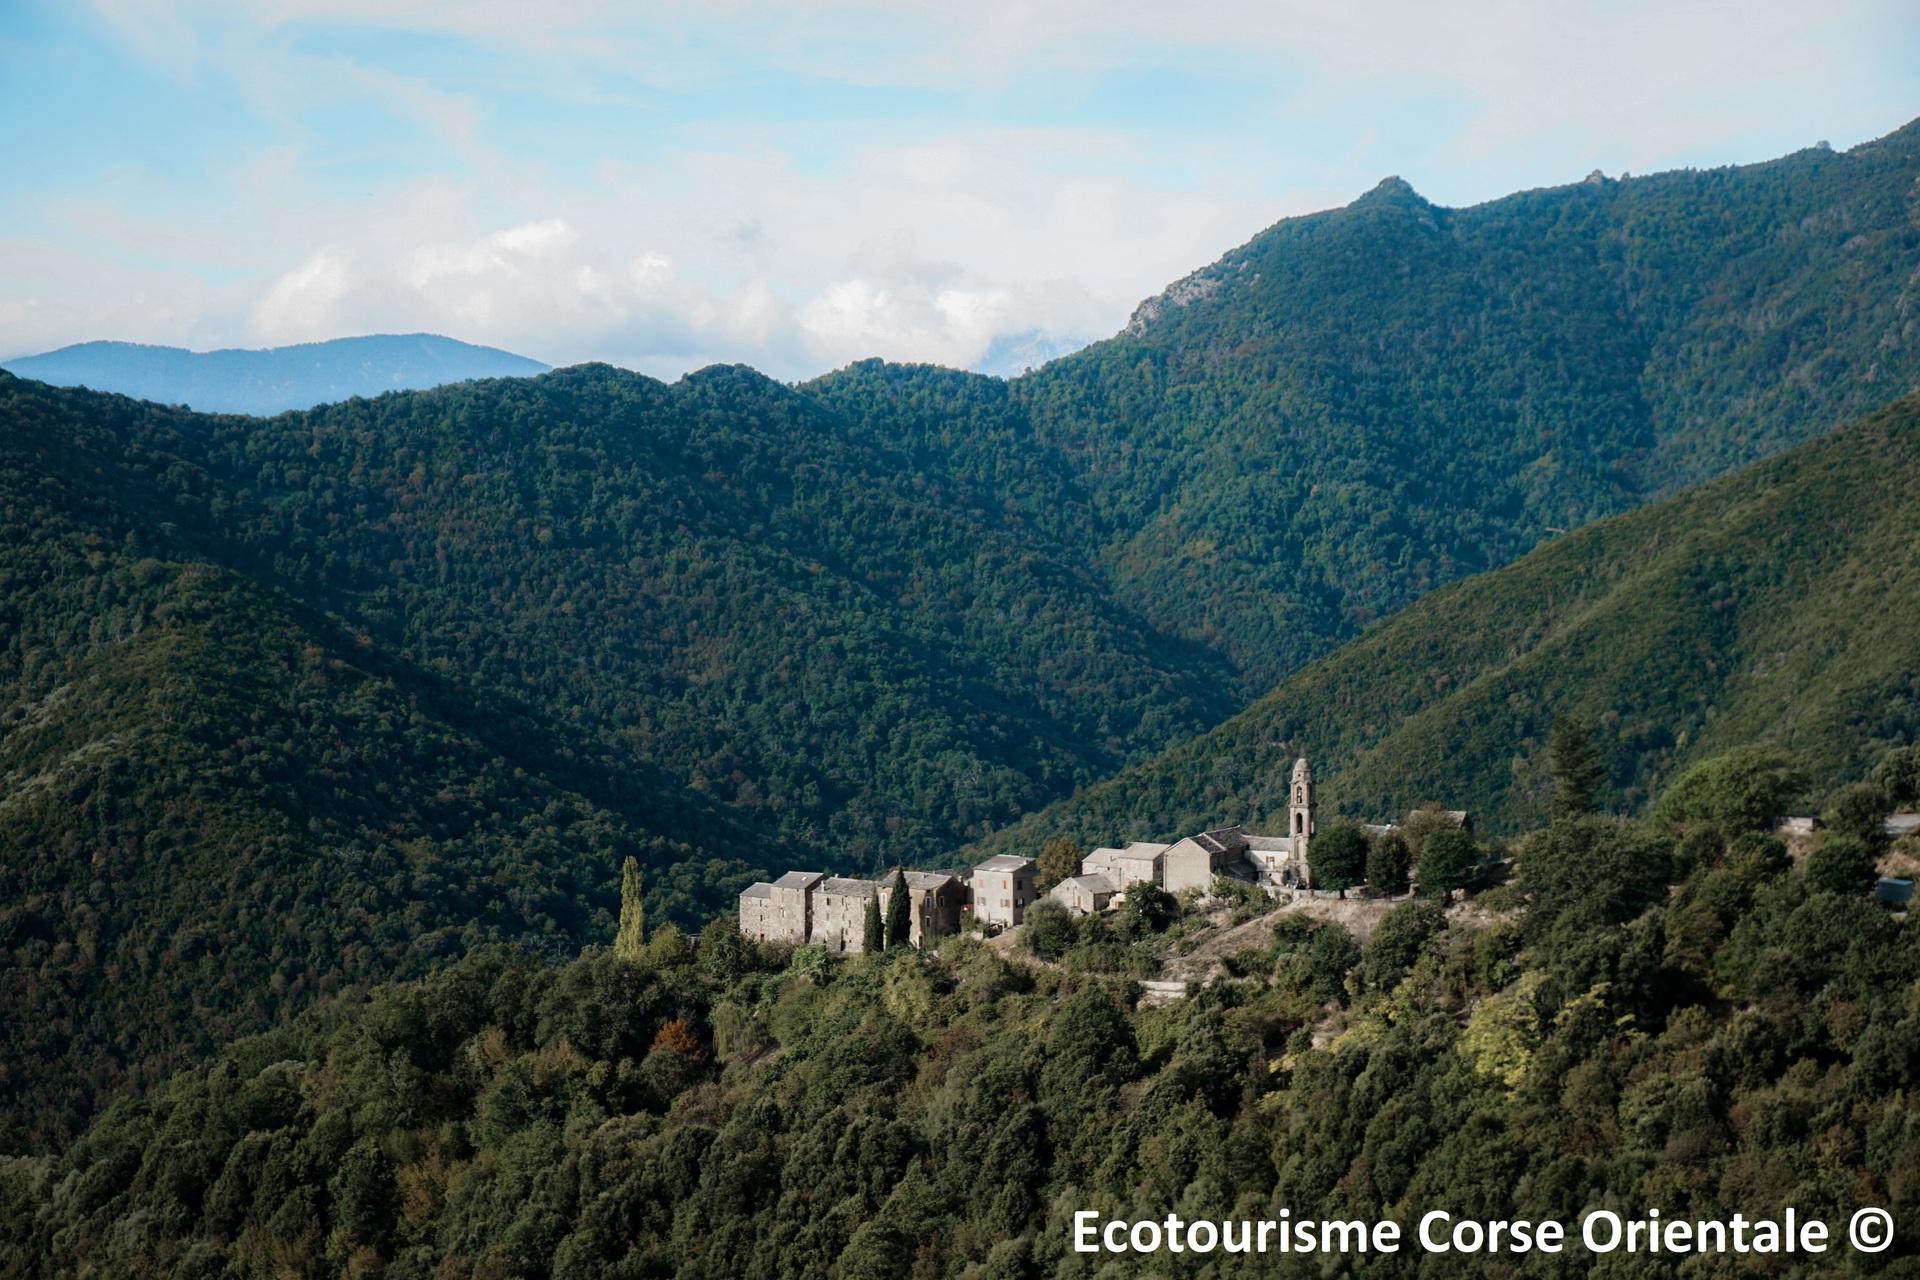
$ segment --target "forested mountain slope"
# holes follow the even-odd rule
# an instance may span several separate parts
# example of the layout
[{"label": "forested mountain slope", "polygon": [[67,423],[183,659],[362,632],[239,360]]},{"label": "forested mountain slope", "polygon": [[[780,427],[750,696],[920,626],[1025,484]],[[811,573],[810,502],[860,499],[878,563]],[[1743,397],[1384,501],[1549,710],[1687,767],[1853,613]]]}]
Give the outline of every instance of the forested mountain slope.
[{"label": "forested mountain slope", "polygon": [[627,759],[660,767],[795,849],[791,856],[851,867],[931,858],[1229,714],[1224,664],[1201,648],[1146,629],[1006,510],[995,492],[919,468],[801,395],[746,370],[714,368],[673,385],[590,365],[541,377],[358,401],[264,421],[173,415],[13,382],[16,404],[60,422],[86,423],[107,412],[125,425],[102,449],[93,483],[110,492],[135,474],[115,450],[148,448],[181,537],[206,555],[342,617],[446,678],[528,701]]},{"label": "forested mountain slope", "polygon": [[[596,756],[536,712],[429,674],[358,633],[191,551],[178,523],[207,480],[159,449],[184,418],[117,401],[90,424],[40,415],[22,383],[0,383],[9,428],[0,441],[0,1044],[0,1144],[42,1143],[65,1132],[100,1099],[265,1025],[342,985],[419,971],[489,939],[569,952],[608,933],[621,861],[631,854],[648,868],[658,911],[699,919],[760,868],[749,826],[655,772]],[[125,468],[102,486],[107,460]]]},{"label": "forested mountain slope", "polygon": [[1197,640],[1231,659],[1250,698],[1437,584],[1508,562],[1549,536],[1798,444],[1920,387],[1920,339],[1914,311],[1920,263],[1920,122],[1842,154],[1815,148],[1760,165],[1589,181],[1459,209],[1439,208],[1392,179],[1347,207],[1283,222],[1141,306],[1127,332],[1008,383],[938,371],[862,364],[809,385],[819,396],[881,432],[1006,492],[1024,517],[1082,548],[1120,600],[1168,632]]},{"label": "forested mountain slope", "polygon": [[[1909,635],[1869,598],[1904,561],[1845,540],[1904,528],[1887,510],[1908,417],[1887,418],[1885,455],[1822,491],[1844,521],[1787,513],[1726,553],[1758,570],[1665,568],[1641,543],[1601,556],[1612,526],[1546,548],[1555,642],[1600,644],[1585,674],[1532,633],[1542,590],[1491,583],[1447,593],[1313,672],[1300,668],[1437,585],[1515,559],[1549,535],[1770,452],[1920,383],[1909,308],[1920,252],[1913,202],[1920,126],[1842,155],[1817,150],[1746,168],[1591,183],[1448,211],[1391,182],[1345,209],[1285,222],[1141,308],[1128,332],[1014,382],[867,363],[795,389],[740,368],[710,368],[672,385],[598,366],[347,402],[263,420],[194,414],[0,376],[4,545],[0,837],[6,844],[10,1115],[50,1133],[126,1070],[275,1019],[322,986],[405,972],[489,936],[567,948],[604,936],[618,861],[630,848],[648,865],[655,912],[699,920],[756,869],[932,864],[1079,790],[1044,821],[1105,839],[1260,813],[1276,761],[1301,748],[1342,773],[1329,798],[1365,811],[1441,795],[1507,824],[1534,813],[1533,743],[1551,705],[1605,716],[1621,803],[1736,727],[1799,741],[1830,775],[1911,724],[1851,722],[1867,705],[1899,707]],[[1281,692],[1210,738],[1143,766],[1289,676]],[[1864,689],[1815,664],[1841,636]],[[1653,519],[1707,509],[1715,488]],[[1698,604],[1722,577],[1733,605]],[[1486,622],[1441,613],[1480,600]]]},{"label": "forested mountain slope", "polygon": [[985,843],[980,852],[1035,847],[1042,836],[1066,832],[1097,843],[1175,834],[1227,822],[1268,823],[1285,808],[1291,762],[1306,753],[1317,767],[1324,810],[1385,820],[1431,799],[1470,809],[1493,831],[1517,832],[1544,819],[1547,807],[1546,732],[1557,715],[1591,720],[1611,776],[1610,806],[1634,812],[1681,766],[1743,742],[1770,740],[1792,749],[1825,788],[1861,774],[1884,749],[1920,739],[1920,431],[1920,399],[1908,399],[1829,436],[1679,496],[1556,539],[1506,568],[1440,589],[1297,675],[1220,728],[1080,794]]},{"label": "forested mountain slope", "polygon": [[[1090,916],[1060,964],[1036,964],[969,938],[949,938],[938,954],[751,950],[717,923],[699,948],[627,960],[602,951],[561,967],[501,953],[474,955],[428,980],[334,1003],[117,1107],[60,1155],[0,1161],[0,1264],[16,1276],[494,1277],[719,1280],[1082,1280],[1186,1275],[1278,1280],[1730,1274],[1789,1278],[1911,1275],[1920,1189],[1920,963],[1912,920],[1792,867],[1780,843],[1745,830],[1730,844],[1578,818],[1537,834],[1520,853],[1517,884],[1460,913],[1420,900],[1397,904],[1360,948],[1343,927],[1295,910],[1247,921],[1227,971],[1191,997],[1155,1007],[1130,980],[1135,964],[1221,935],[1202,919],[1139,938]],[[1075,1213],[1128,1222],[1396,1221],[1396,1250],[1333,1244],[1228,1251],[1188,1230],[1182,1252],[1074,1251]],[[1597,1209],[1743,1226],[1709,1252],[1587,1251],[1580,1218]],[[1565,1248],[1485,1251],[1421,1249],[1419,1221],[1433,1210],[1484,1223],[1562,1223]],[[1755,1220],[1777,1224],[1787,1210],[1828,1227],[1825,1251],[1761,1252]],[[1886,1254],[1850,1249],[1846,1223],[1864,1205],[1900,1223]]]}]

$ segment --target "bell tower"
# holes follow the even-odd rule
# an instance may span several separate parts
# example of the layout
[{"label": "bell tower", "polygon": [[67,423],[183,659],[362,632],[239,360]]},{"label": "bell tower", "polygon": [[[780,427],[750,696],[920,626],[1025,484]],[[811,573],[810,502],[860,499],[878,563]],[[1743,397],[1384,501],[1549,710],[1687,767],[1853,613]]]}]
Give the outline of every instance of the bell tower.
[{"label": "bell tower", "polygon": [[1297,881],[1302,884],[1312,884],[1307,855],[1308,845],[1317,828],[1317,803],[1314,778],[1307,760],[1304,756],[1297,760],[1292,772],[1289,814],[1289,834],[1291,838],[1291,858]]}]

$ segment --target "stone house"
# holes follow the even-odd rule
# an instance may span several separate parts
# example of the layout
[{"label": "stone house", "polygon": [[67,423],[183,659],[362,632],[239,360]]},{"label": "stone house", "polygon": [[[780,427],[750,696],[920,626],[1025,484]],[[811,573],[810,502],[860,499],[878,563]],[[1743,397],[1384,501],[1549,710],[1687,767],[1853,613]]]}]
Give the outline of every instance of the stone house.
[{"label": "stone house", "polygon": [[824,878],[823,873],[790,871],[771,883],[759,882],[743,891],[739,897],[739,926],[743,935],[763,941],[800,945],[807,942],[812,932],[813,887]]},{"label": "stone house", "polygon": [[1104,874],[1121,893],[1131,884],[1147,881],[1160,882],[1164,869],[1164,856],[1171,845],[1136,841],[1123,848],[1098,847],[1082,860],[1082,874]]},{"label": "stone house", "polygon": [[760,940],[772,940],[775,929],[771,883],[757,882],[740,893],[738,901],[738,927],[743,936]]},{"label": "stone house", "polygon": [[1209,893],[1216,876],[1225,873],[1230,865],[1247,861],[1248,843],[1244,832],[1236,826],[1186,837],[1169,847],[1164,856],[1163,888],[1175,896],[1190,888]]},{"label": "stone house", "polygon": [[[910,943],[916,947],[925,946],[930,940],[958,933],[967,888],[959,878],[949,873],[908,871],[905,875],[910,905]],[[889,876],[880,887],[883,914],[891,906],[892,880]]]},{"label": "stone house", "polygon": [[[891,875],[881,881],[791,871],[773,883],[755,883],[739,895],[739,927],[743,935],[760,940],[796,944],[815,942],[837,952],[859,952],[864,949],[867,902],[878,893],[883,920],[891,899]],[[967,886],[953,874],[909,871],[906,875],[910,908],[910,943],[918,947],[926,939],[958,933]]]},{"label": "stone house", "polygon": [[1011,855],[999,855],[974,867],[971,884],[974,912],[983,925],[1014,926],[1023,922],[1025,910],[1035,901],[1034,879],[1037,865],[1035,860]]},{"label": "stone house", "polygon": [[1244,837],[1247,843],[1246,860],[1255,867],[1263,884],[1282,885],[1288,872],[1294,864],[1294,839],[1289,835],[1275,836],[1246,833]]},{"label": "stone house", "polygon": [[880,889],[878,882],[855,878],[829,877],[823,879],[815,886],[813,894],[813,926],[809,941],[826,946],[829,950],[858,952],[863,950],[867,903]]},{"label": "stone house", "polygon": [[1106,910],[1119,890],[1106,873],[1095,872],[1067,878],[1053,888],[1048,896],[1064,905],[1071,916],[1078,917]]}]

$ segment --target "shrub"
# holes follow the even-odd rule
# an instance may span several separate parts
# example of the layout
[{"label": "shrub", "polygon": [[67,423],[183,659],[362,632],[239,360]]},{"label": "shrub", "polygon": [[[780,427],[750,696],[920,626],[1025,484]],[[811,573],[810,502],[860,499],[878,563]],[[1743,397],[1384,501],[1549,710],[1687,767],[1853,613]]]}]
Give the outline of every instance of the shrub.
[{"label": "shrub", "polygon": [[1812,851],[1806,861],[1805,876],[1808,889],[1848,896],[1872,891],[1877,883],[1876,850],[1865,842],[1851,836],[1832,836]]},{"label": "shrub", "polygon": [[1049,960],[1059,960],[1077,940],[1077,931],[1066,907],[1051,898],[1043,898],[1025,912],[1023,927],[1023,942],[1034,954]]},{"label": "shrub", "polygon": [[1663,795],[1654,810],[1657,821],[1683,826],[1702,822],[1714,824],[1729,832],[1767,831],[1807,787],[1807,776],[1791,755],[1781,748],[1763,745],[1743,746],[1697,765],[1683,773]]}]

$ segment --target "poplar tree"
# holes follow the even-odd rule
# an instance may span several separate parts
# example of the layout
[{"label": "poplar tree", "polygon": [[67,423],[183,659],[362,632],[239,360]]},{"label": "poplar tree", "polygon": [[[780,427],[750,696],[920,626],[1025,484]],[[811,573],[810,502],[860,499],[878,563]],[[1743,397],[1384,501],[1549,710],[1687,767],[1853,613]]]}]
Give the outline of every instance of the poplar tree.
[{"label": "poplar tree", "polygon": [[1082,861],[1082,849],[1078,842],[1070,837],[1056,837],[1046,841],[1037,861],[1035,887],[1037,894],[1044,895],[1064,880],[1080,874]]},{"label": "poplar tree", "polygon": [[870,953],[875,953],[884,950],[885,944],[878,888],[877,884],[874,892],[868,896],[863,927],[862,951]]},{"label": "poplar tree", "polygon": [[911,936],[911,906],[903,869],[897,869],[891,886],[886,925],[888,948],[908,947]]},{"label": "poplar tree", "polygon": [[636,859],[630,856],[625,861],[623,871],[621,915],[614,950],[618,958],[637,962],[645,957],[645,929],[642,875]]}]

